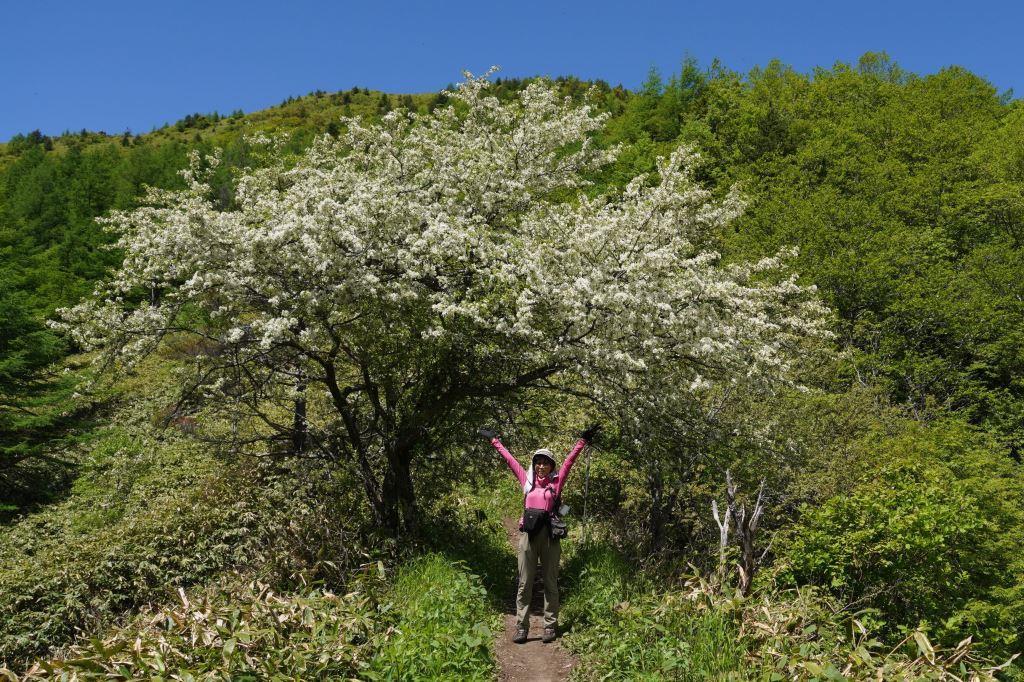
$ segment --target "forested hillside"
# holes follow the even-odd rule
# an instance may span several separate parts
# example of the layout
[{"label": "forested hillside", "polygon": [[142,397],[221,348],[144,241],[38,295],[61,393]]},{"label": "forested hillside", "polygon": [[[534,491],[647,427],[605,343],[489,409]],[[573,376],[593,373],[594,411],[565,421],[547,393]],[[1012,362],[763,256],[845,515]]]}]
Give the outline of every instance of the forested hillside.
[{"label": "forested hillside", "polygon": [[0,146],[0,618],[0,666],[32,679],[74,670],[82,677],[258,678],[277,670],[289,678],[490,679],[496,674],[493,640],[515,566],[501,520],[518,515],[521,497],[475,430],[495,427],[521,455],[541,445],[564,450],[585,423],[601,421],[607,430],[575,471],[565,499],[573,509],[563,563],[563,629],[580,679],[1020,679],[1024,605],[1024,115],[1020,101],[957,66],[929,75],[906,73],[884,55],[867,53],[858,63],[799,73],[778,62],[745,74],[688,61],[668,77],[652,72],[639,91],[571,78],[468,80],[439,94],[313,93],[252,114],[194,115],[148,134],[26,133]]}]

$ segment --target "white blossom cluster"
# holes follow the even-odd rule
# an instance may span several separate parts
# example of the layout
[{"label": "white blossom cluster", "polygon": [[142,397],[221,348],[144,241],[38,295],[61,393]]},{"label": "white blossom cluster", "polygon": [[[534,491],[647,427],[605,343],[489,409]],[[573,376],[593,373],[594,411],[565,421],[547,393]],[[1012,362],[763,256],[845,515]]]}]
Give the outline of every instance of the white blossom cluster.
[{"label": "white blossom cluster", "polygon": [[[488,76],[468,76],[451,95],[452,105],[424,115],[394,110],[373,126],[351,117],[338,137],[321,136],[295,164],[248,170],[238,179],[235,210],[218,210],[198,154],[184,175],[189,185],[179,192],[150,190],[145,207],[114,213],[102,221],[119,234],[125,261],[112,279],[55,323],[86,347],[104,347],[107,357],[131,364],[169,330],[189,327],[181,311],[198,307],[224,328],[217,340],[244,358],[270,363],[334,359],[351,375],[359,365],[402,401],[411,384],[440,376],[432,368],[445,362],[447,381],[509,382],[539,368],[552,368],[543,379],[583,387],[600,400],[648,415],[689,409],[698,395],[729,385],[786,379],[802,338],[825,335],[826,312],[811,291],[782,273],[787,252],[754,264],[726,265],[703,245],[743,210],[736,192],[719,201],[693,180],[697,153],[684,145],[659,163],[656,178],[638,177],[620,194],[595,198],[585,195],[587,174],[613,161],[615,152],[596,148],[592,138],[606,118],[559,95],[551,82],[532,81],[515,101],[504,103],[491,94]],[[140,291],[157,293],[140,304],[126,305]]]}]

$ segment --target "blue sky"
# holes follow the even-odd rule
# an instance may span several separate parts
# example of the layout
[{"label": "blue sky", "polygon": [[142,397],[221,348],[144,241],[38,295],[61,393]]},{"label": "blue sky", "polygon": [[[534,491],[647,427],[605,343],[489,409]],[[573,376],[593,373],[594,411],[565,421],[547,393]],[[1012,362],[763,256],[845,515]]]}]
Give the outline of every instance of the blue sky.
[{"label": "blue sky", "polygon": [[0,140],[36,129],[54,135],[79,129],[144,132],[194,112],[253,111],[317,89],[332,91],[358,86],[395,92],[432,92],[460,79],[463,68],[478,73],[497,63],[503,76],[572,75],[638,87],[652,66],[670,75],[688,53],[704,65],[717,56],[728,67],[742,72],[776,57],[802,71],[839,61],[854,62],[864,51],[885,51],[905,69],[926,74],[956,63],[988,79],[1001,91],[1011,88],[1024,94],[1024,52],[1018,45],[1024,2],[936,3],[862,0],[854,3],[806,2],[711,2],[588,1],[394,2],[302,1],[280,2],[216,0],[157,3],[138,2],[37,0],[4,4],[4,27],[0,50]]}]

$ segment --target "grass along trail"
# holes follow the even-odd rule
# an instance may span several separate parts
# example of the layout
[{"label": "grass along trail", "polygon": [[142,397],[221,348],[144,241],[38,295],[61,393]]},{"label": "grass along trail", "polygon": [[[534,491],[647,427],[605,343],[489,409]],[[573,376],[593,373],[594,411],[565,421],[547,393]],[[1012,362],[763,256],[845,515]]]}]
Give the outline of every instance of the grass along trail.
[{"label": "grass along trail", "polygon": [[[495,648],[499,669],[499,679],[503,682],[556,682],[567,679],[577,660],[557,641],[545,645],[541,640],[543,625],[542,611],[543,605],[543,589],[541,579],[541,571],[537,571],[537,581],[534,586],[530,617],[530,636],[525,644],[516,644],[511,641],[516,627],[515,609],[516,581],[509,586],[509,596],[505,603],[504,618],[504,632],[499,633]],[[512,549],[516,552],[519,532],[517,518],[505,517],[503,521]]]}]

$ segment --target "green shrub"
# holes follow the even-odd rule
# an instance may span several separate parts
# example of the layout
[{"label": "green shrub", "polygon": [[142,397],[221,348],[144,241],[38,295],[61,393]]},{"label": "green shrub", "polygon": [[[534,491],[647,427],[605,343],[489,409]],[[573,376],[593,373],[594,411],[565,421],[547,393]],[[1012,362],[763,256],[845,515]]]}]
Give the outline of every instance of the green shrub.
[{"label": "green shrub", "polygon": [[393,625],[381,639],[371,665],[361,674],[370,680],[419,680],[430,679],[491,680],[494,674],[492,651],[494,629],[498,626],[497,613],[490,608],[486,592],[479,579],[460,564],[451,562],[440,555],[432,554],[415,559],[401,568],[389,597],[388,609],[393,610]]},{"label": "green shrub", "polygon": [[728,613],[720,610],[698,609],[682,595],[669,591],[658,593],[651,591],[615,605],[604,618],[570,637],[571,647],[584,657],[586,667],[579,672],[579,678],[608,680],[665,679],[682,680],[743,679],[745,649],[739,639],[737,626]]},{"label": "green shrub", "polygon": [[[815,588],[781,589],[773,580],[778,570],[767,572],[750,598],[726,597],[697,576],[666,586],[665,582],[632,570],[609,546],[591,545],[572,559],[567,568],[576,575],[570,582],[563,615],[572,630],[564,641],[581,659],[573,677],[580,680],[783,680],[874,679],[951,680],[956,679],[995,680],[996,664],[1006,662],[985,655],[969,638],[946,647],[931,642],[926,632],[913,630],[900,637],[886,639],[873,630],[863,613],[851,613],[826,592]],[[1002,674],[1018,674],[1011,667]]]},{"label": "green shrub", "polygon": [[67,679],[145,679],[149,678],[249,680],[270,679],[344,679],[399,680],[448,679],[491,680],[495,671],[491,650],[497,618],[478,579],[463,566],[436,555],[426,555],[400,567],[393,583],[388,584],[383,564],[373,562],[347,578],[343,596],[319,587],[295,593],[277,594],[268,584],[227,574],[215,585],[188,594],[180,588],[171,604],[160,607],[145,606],[134,618],[100,636],[82,638],[57,659],[36,661],[22,679],[48,679],[58,674]]},{"label": "green shrub", "polygon": [[562,581],[565,585],[565,596],[563,600],[560,617],[567,628],[588,627],[607,617],[615,605],[626,599],[631,590],[638,586],[629,579],[635,573],[622,556],[608,544],[594,543],[576,548],[563,559]]},{"label": "green shrub", "polygon": [[1016,465],[984,439],[957,425],[911,429],[897,437],[874,441],[886,461],[848,494],[832,498],[819,508],[807,509],[789,541],[781,549],[791,583],[821,585],[842,601],[868,610],[864,619],[882,627],[882,632],[892,635],[923,628],[942,644],[951,645],[970,635],[983,644],[983,650],[997,656],[1012,653],[1021,643],[1020,634],[1024,621],[1024,566],[1019,549],[1024,541],[1024,478]]}]

